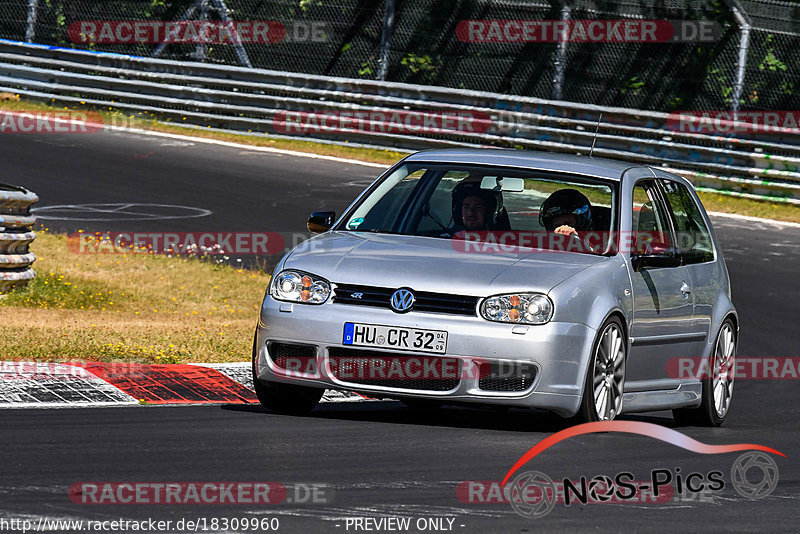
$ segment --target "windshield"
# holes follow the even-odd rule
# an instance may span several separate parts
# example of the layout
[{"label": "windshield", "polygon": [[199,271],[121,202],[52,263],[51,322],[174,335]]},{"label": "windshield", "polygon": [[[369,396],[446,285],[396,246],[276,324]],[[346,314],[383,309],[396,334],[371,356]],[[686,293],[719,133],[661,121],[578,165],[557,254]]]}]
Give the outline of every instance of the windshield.
[{"label": "windshield", "polygon": [[[549,172],[465,165],[410,163],[398,168],[374,187],[342,221],[336,230],[423,236],[450,239],[498,239],[499,233],[508,243],[508,235],[516,235],[517,244],[522,234],[539,237],[554,234],[578,237],[590,232],[608,236],[613,227],[616,210],[616,188],[610,183],[588,177],[577,177]],[[585,251],[579,247],[574,252],[604,253],[606,248],[594,246]],[[534,240],[522,240],[534,248],[553,248]]]}]

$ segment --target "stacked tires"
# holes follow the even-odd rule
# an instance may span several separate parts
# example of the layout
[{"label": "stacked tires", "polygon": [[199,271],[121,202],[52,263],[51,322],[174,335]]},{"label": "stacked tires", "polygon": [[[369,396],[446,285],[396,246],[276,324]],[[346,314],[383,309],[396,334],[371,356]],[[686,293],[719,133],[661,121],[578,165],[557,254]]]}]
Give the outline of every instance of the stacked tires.
[{"label": "stacked tires", "polygon": [[15,287],[27,285],[35,276],[35,272],[32,267],[36,257],[29,250],[29,245],[36,238],[32,228],[37,218],[30,213],[31,205],[38,201],[38,195],[21,187],[0,183],[0,294],[8,292]]}]

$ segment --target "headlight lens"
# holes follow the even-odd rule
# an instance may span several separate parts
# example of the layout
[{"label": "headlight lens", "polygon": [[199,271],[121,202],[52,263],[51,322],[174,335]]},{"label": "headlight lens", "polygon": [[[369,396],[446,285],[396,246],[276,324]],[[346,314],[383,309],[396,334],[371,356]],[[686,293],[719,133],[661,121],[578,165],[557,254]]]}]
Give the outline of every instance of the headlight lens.
[{"label": "headlight lens", "polygon": [[535,293],[520,293],[516,294],[502,295],[490,297],[484,300],[481,306],[481,315],[489,321],[525,324],[543,324],[548,322],[552,317],[554,309],[552,301],[546,295]]},{"label": "headlight lens", "polygon": [[329,282],[323,278],[310,274],[298,271],[290,270],[284,270],[277,274],[273,279],[270,285],[270,295],[277,300],[303,303],[310,304],[322,304],[329,298],[331,291]]}]

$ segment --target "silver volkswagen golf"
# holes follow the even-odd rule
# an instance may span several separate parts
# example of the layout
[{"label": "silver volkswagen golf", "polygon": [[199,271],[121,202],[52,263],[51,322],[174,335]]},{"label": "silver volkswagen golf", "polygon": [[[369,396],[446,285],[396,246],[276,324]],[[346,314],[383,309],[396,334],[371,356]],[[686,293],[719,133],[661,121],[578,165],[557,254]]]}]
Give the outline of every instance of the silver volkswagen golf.
[{"label": "silver volkswagen golf", "polygon": [[354,391],[368,397],[397,399],[411,406],[465,404],[539,408],[584,421],[612,420],[620,414],[670,409],[681,424],[721,425],[730,408],[738,327],[726,266],[707,215],[689,181],[647,166],[587,157],[511,150],[457,149],[418,152],[395,164],[364,191],[338,220],[333,212],[314,212],[307,227],[318,235],[298,246],[279,261],[263,301],[253,349],[254,386],[260,402],[269,409],[293,414],[310,411],[326,389]]}]

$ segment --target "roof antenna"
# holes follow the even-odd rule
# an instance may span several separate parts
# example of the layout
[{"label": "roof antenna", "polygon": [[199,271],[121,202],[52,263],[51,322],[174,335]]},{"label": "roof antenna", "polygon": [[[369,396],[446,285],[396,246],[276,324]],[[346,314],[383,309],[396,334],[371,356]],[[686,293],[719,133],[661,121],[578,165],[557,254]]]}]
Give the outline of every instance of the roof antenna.
[{"label": "roof antenna", "polygon": [[593,157],[593,151],[595,147],[596,140],[599,129],[600,124],[602,117],[602,111],[599,115],[595,133],[593,138],[592,145],[590,151],[589,157]]}]

